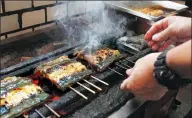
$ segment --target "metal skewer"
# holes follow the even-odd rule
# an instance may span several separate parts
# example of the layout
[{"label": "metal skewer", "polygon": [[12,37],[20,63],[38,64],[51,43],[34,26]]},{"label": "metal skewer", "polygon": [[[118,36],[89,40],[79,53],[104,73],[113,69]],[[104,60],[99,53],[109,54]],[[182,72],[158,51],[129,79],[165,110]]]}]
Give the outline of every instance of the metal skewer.
[{"label": "metal skewer", "polygon": [[101,91],[103,90],[99,87],[88,81],[84,79],[84,81],[97,89]]},{"label": "metal skewer", "polygon": [[76,83],[81,86],[92,93],[95,94],[96,92],[89,88],[78,82]]},{"label": "metal skewer", "polygon": [[129,68],[133,68],[132,67],[125,64],[121,62],[120,61],[121,64]]},{"label": "metal skewer", "polygon": [[109,84],[99,79],[98,78],[91,75],[91,79],[92,78],[108,86]]},{"label": "metal skewer", "polygon": [[120,66],[119,67],[127,70],[128,68],[125,67],[121,65],[117,64],[114,65]]},{"label": "metal skewer", "polygon": [[69,88],[82,97],[87,100],[88,98],[84,95],[72,87],[70,85]]},{"label": "metal skewer", "polygon": [[41,114],[36,108],[35,111],[36,112],[43,118],[47,118],[42,114]]},{"label": "metal skewer", "polygon": [[133,63],[131,64],[135,64],[135,62],[131,61],[127,59],[126,58],[127,61]]},{"label": "metal skewer", "polygon": [[49,106],[46,104],[45,103],[45,107],[47,107],[52,113],[58,117],[60,117],[60,115]]},{"label": "metal skewer", "polygon": [[124,75],[115,70],[109,67],[107,68],[114,72],[122,76]]}]

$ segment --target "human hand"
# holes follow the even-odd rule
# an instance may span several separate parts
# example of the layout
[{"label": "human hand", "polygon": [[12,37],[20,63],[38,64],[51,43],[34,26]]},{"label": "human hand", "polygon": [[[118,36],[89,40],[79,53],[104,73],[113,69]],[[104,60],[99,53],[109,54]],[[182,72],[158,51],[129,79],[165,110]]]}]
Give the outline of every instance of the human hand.
[{"label": "human hand", "polygon": [[149,48],[151,46],[154,51],[159,50],[157,51],[162,51],[168,47],[170,45],[175,43],[179,43],[184,42],[190,39],[191,39],[191,18],[182,17],[178,16],[172,16],[165,18],[155,23],[148,31],[145,35],[144,39],[148,41]]},{"label": "human hand", "polygon": [[158,83],[153,77],[154,63],[156,60],[156,59],[160,53],[152,53],[154,54],[150,54],[140,59],[136,62],[134,67],[131,69],[127,70],[127,74],[130,76],[126,79],[125,79],[121,85],[121,89],[123,90],[127,90],[133,93],[137,96],[143,98],[147,100],[157,100],[161,98],[167,91],[167,88],[164,87],[159,84]]}]

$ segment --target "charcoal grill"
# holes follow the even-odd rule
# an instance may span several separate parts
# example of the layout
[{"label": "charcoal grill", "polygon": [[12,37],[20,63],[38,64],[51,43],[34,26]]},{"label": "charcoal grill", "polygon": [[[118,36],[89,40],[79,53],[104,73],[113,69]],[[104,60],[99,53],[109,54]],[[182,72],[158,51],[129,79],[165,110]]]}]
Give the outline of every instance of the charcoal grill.
[{"label": "charcoal grill", "polygon": [[[27,116],[30,118],[39,118],[48,116],[53,115],[64,117],[91,117],[96,118],[107,117],[112,113],[117,110],[122,106],[128,101],[134,98],[134,95],[129,92],[120,91],[119,87],[122,81],[126,78],[125,69],[133,66],[135,61],[149,53],[153,51],[150,49],[146,49],[134,55],[130,55],[127,57],[111,65],[108,69],[103,72],[95,74],[91,77],[88,78],[88,81],[103,89],[100,91],[94,88],[87,83],[82,81],[78,84],[74,85],[73,87],[88,98],[88,100],[86,100],[74,92],[69,89],[63,92],[60,91],[54,86],[48,82],[44,81],[42,88],[48,93],[52,95],[53,99],[50,99],[45,105],[41,105],[27,112]],[[72,55],[76,48],[81,46],[84,44],[78,43],[74,44],[69,46],[70,45],[63,45],[64,40],[59,40],[60,39],[67,38],[71,37],[61,35],[60,31],[64,32],[62,28],[62,30],[57,26],[53,28],[45,31],[39,34],[35,33],[18,40],[18,37],[10,39],[14,42],[3,42],[1,45],[1,50],[7,51],[8,55],[12,49],[8,50],[11,46],[14,49],[21,49],[17,51],[20,52],[24,50],[29,47],[17,47],[17,45],[24,45],[38,44],[37,48],[39,44],[47,44],[51,42],[56,42],[46,35],[48,34],[52,36],[56,35],[58,39],[56,41],[62,41],[62,47],[57,47],[49,52],[44,53],[46,54],[38,55],[32,54],[29,56],[36,56],[29,60],[16,64],[12,66],[1,69],[1,79],[8,76],[28,76],[32,74],[34,70],[38,65],[42,63],[56,58],[62,55],[68,55],[69,57]],[[113,48],[114,40],[118,38],[114,32],[111,32],[107,34],[96,34],[104,39],[110,39],[109,45]],[[76,36],[79,37],[79,30],[84,31],[91,33],[96,33],[89,28],[84,26],[85,25],[76,26],[77,32]],[[82,84],[95,91],[95,94],[89,92],[79,84]],[[120,37],[124,35],[127,29],[126,29],[121,33]],[[101,80],[109,84],[109,87],[103,84]],[[69,26],[65,26],[69,28],[74,22],[70,21]],[[133,25],[136,21],[134,20],[129,24]],[[32,49],[30,50],[26,50],[26,53],[34,50]],[[94,79],[94,76],[99,79],[100,81]],[[168,101],[167,99],[162,103],[164,104]],[[129,17],[134,19],[133,16],[127,16],[125,17]],[[144,106],[148,106],[147,102]],[[176,94],[170,94],[173,96]],[[26,115],[20,117],[24,117]]]}]

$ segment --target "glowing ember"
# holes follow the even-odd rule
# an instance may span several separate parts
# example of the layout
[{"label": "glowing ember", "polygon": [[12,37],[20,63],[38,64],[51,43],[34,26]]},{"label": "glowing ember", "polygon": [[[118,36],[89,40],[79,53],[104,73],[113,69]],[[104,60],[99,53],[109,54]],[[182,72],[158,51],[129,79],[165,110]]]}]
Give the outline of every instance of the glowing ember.
[{"label": "glowing ember", "polygon": [[53,101],[55,101],[59,99],[59,96],[52,96],[51,99]]},{"label": "glowing ember", "polygon": [[61,110],[58,112],[60,115],[64,115],[63,116],[67,114],[68,113],[63,110]]},{"label": "glowing ember", "polygon": [[35,79],[32,79],[32,83],[33,83],[37,85],[39,84],[39,80]]}]

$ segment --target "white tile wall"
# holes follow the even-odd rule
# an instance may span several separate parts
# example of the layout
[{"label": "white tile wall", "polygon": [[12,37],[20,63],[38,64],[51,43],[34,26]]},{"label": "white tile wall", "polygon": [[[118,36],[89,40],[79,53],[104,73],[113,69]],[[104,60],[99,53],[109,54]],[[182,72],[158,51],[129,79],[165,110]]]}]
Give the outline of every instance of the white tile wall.
[{"label": "white tile wall", "polygon": [[45,21],[45,11],[43,8],[42,10],[38,10],[30,12],[26,12],[22,15],[23,27],[28,27],[29,26],[38,24],[46,22]]},{"label": "white tile wall", "polygon": [[15,0],[8,1],[10,0],[5,0],[5,9],[6,13],[8,11],[13,11],[23,9],[32,7],[32,1],[30,0],[20,1],[22,0],[18,1],[18,0],[13,1]]},{"label": "white tile wall", "polygon": [[18,15],[16,14],[14,15],[13,15],[1,17],[1,33],[3,33],[14,30],[19,29],[18,19]]},{"label": "white tile wall", "polygon": [[44,0],[40,1],[41,0],[35,0],[34,3],[34,5],[35,7],[40,6],[52,4],[55,4],[56,2],[56,0],[48,0],[50,1],[46,0],[42,1]]}]

